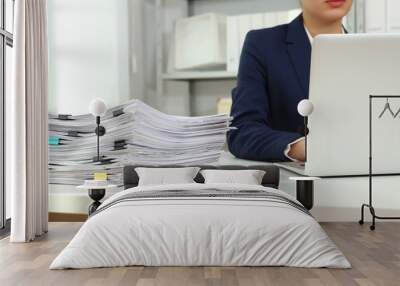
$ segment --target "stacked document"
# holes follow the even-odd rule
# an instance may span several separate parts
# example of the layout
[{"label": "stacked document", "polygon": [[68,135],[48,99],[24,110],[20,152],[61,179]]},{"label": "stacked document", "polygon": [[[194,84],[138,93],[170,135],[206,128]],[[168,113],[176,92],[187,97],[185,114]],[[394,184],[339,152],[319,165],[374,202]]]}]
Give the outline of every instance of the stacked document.
[{"label": "stacked document", "polygon": [[111,109],[101,119],[101,125],[105,127],[107,133],[100,138],[100,154],[102,159],[99,163],[93,160],[97,155],[97,137],[94,131],[96,127],[95,118],[89,114],[73,116],[56,114],[49,114],[49,180],[51,184],[76,185],[82,184],[84,180],[91,179],[95,172],[106,172],[110,183],[122,186],[122,169],[124,165],[132,164],[139,165],[193,165],[213,163],[218,160],[225,144],[226,134],[230,127],[231,118],[226,114],[197,117],[187,117],[168,115],[153,108],[138,100],[132,100],[125,104]]}]

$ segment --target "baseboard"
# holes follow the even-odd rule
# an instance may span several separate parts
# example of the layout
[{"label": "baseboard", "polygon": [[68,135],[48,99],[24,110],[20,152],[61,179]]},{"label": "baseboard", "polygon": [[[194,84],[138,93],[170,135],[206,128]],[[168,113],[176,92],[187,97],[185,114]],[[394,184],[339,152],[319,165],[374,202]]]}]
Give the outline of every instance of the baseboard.
[{"label": "baseboard", "polygon": [[84,222],[87,220],[88,216],[87,214],[69,213],[65,213],[49,212],[49,222]]}]

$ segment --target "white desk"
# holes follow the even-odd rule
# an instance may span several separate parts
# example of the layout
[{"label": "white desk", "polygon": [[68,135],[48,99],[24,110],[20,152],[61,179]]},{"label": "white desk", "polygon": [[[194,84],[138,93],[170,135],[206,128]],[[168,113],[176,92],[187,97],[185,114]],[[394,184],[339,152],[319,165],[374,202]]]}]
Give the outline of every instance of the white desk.
[{"label": "white desk", "polygon": [[[320,221],[346,221],[357,222],[360,218],[360,211],[362,203],[368,202],[368,177],[349,177],[347,178],[323,178],[315,182],[314,207],[310,212]],[[396,216],[400,214],[400,175],[393,177],[374,177],[373,181],[374,187],[374,203],[380,215],[391,216]],[[295,168],[293,163],[273,163],[280,168],[280,189],[296,197],[296,182],[289,179],[292,177],[301,176],[305,176],[304,169]],[[248,166],[254,165],[273,164],[268,162],[251,161],[238,159],[228,152],[224,152],[220,159],[219,164],[228,164]],[[366,212],[366,221],[370,221],[370,215]]]},{"label": "white desk", "polygon": [[260,161],[254,161],[239,159],[237,158],[228,151],[224,151],[221,155],[219,160],[217,164],[220,165],[236,165],[243,166],[262,165],[273,165],[273,163],[266,162]]}]

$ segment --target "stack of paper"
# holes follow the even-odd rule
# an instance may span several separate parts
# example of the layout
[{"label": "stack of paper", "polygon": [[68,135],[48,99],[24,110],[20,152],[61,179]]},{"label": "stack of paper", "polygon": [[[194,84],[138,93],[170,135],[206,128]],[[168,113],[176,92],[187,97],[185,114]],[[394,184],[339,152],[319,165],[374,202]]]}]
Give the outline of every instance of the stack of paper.
[{"label": "stack of paper", "polygon": [[217,115],[197,117],[184,117],[165,114],[137,100],[133,100],[125,104],[109,110],[102,119],[101,124],[106,130],[106,134],[100,138],[100,153],[103,158],[101,163],[92,161],[97,155],[97,138],[94,132],[96,126],[94,117],[89,114],[73,116],[49,114],[49,181],[53,184],[78,185],[86,179],[92,179],[94,172],[105,171],[112,184],[122,185],[122,167],[128,164],[151,165],[191,165],[212,163],[217,161],[223,149],[225,143],[226,133],[229,129],[231,118],[227,115]]}]

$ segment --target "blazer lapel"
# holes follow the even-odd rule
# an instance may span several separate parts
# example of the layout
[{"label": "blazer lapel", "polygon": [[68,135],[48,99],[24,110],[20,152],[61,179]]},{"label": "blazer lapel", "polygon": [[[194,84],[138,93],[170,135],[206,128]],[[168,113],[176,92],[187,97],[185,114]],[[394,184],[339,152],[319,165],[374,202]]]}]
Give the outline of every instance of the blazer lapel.
[{"label": "blazer lapel", "polygon": [[288,25],[287,35],[286,39],[287,47],[287,51],[290,59],[296,72],[299,82],[304,92],[303,97],[308,99],[309,87],[310,72],[311,54],[311,45],[305,30],[302,17],[302,13],[294,20]]}]

